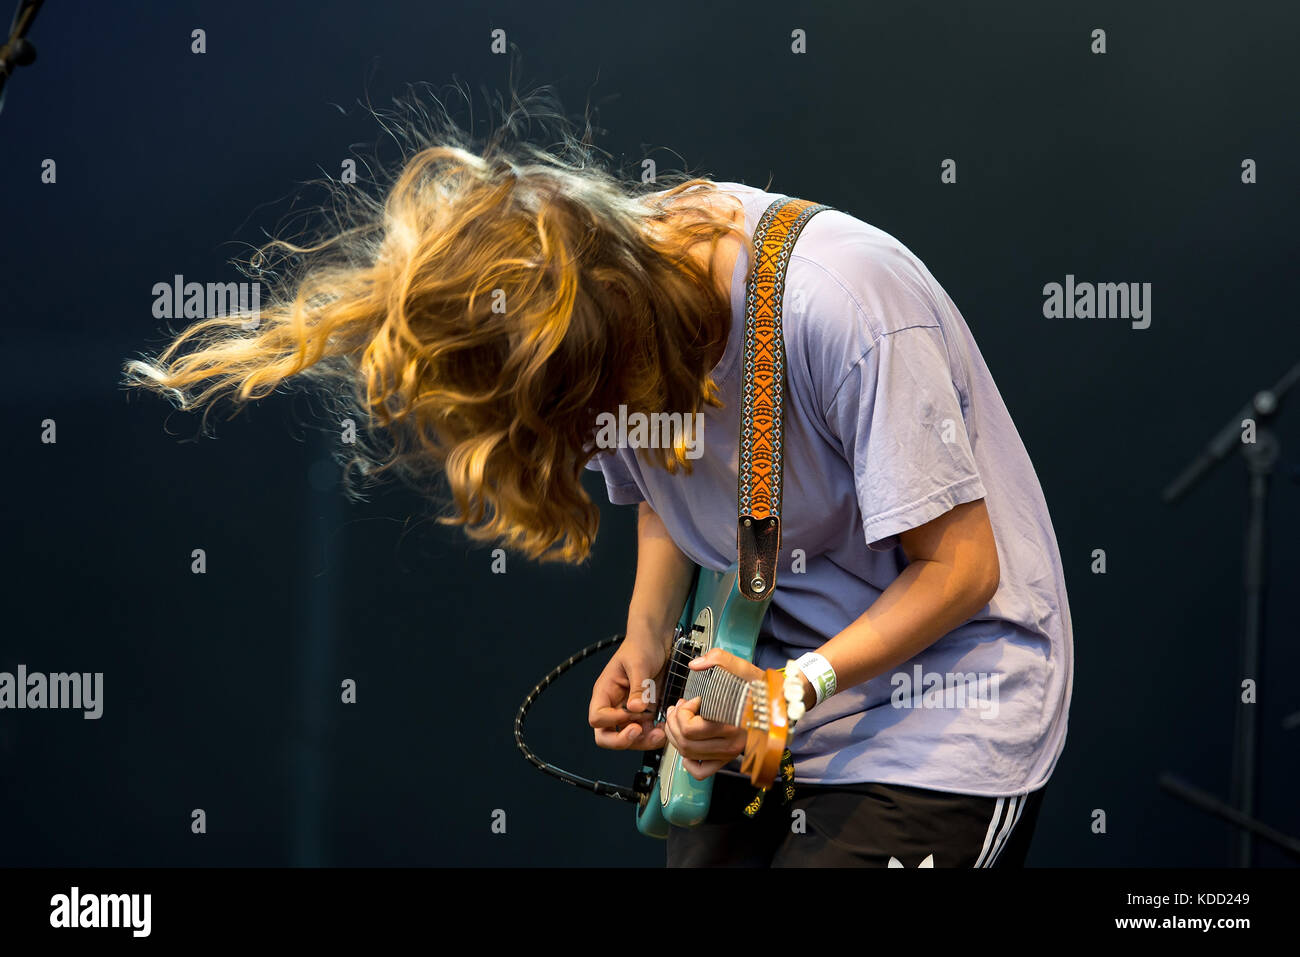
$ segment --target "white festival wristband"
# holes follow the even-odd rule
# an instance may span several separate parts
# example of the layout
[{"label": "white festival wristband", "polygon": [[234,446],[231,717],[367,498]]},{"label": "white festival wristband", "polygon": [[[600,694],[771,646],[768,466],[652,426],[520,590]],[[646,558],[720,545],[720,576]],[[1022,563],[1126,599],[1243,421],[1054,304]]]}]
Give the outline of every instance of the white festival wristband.
[{"label": "white festival wristband", "polygon": [[806,676],[816,693],[816,701],[814,706],[820,704],[826,699],[835,694],[837,689],[837,680],[835,672],[829,662],[821,655],[814,652],[810,652],[805,654],[795,662],[795,666]]}]

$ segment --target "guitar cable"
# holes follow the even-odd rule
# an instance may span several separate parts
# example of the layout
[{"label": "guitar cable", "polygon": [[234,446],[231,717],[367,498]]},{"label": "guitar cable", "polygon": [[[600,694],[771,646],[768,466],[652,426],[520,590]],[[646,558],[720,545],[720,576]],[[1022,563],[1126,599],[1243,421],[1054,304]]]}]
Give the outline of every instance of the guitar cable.
[{"label": "guitar cable", "polygon": [[515,742],[525,758],[541,771],[578,788],[590,791],[598,795],[638,804],[640,797],[635,789],[616,785],[605,781],[593,780],[573,774],[540,759],[524,742],[523,733],[525,718],[532,705],[542,692],[560,676],[585,659],[610,646],[620,643],[626,637],[621,633],[600,640],[580,650],[547,674],[538,685],[529,692],[517,712],[514,729]]}]

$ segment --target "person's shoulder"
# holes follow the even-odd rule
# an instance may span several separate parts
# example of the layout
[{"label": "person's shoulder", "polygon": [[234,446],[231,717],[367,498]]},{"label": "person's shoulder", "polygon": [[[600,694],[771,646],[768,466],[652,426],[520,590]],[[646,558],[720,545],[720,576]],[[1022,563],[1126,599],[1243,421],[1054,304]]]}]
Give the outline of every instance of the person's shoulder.
[{"label": "person's shoulder", "polygon": [[[941,326],[944,293],[921,259],[895,235],[816,196],[800,197],[829,206],[807,220],[791,251],[786,273],[783,315],[787,347],[804,353],[810,361],[817,355],[828,361],[847,355],[862,356],[881,336],[918,326]],[[718,182],[716,186],[744,196],[752,228],[769,204],[789,194],[772,192],[734,182]]]},{"label": "person's shoulder", "polygon": [[711,180],[714,187],[727,192],[759,193],[764,192],[760,188],[738,182],[721,180]]},{"label": "person's shoulder", "polygon": [[813,216],[796,242],[791,259],[789,277],[793,288],[805,288],[817,313],[818,328],[841,323],[863,325],[872,340],[914,325],[939,325],[937,289],[932,275],[918,256],[895,235],[841,210],[827,209]]},{"label": "person's shoulder", "polygon": [[793,370],[802,368],[818,390],[834,389],[858,361],[870,354],[884,337],[919,328],[942,329],[943,293],[922,261],[897,237],[840,209],[825,209],[811,218],[794,244],[787,273],[783,315],[787,356]]}]

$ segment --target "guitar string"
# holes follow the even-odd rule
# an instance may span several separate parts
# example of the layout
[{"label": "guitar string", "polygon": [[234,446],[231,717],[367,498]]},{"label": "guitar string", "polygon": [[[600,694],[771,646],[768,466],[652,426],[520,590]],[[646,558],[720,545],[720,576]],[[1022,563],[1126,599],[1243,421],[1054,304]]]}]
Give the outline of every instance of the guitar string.
[{"label": "guitar string", "polygon": [[715,666],[707,670],[693,673],[688,677],[682,697],[688,700],[701,697],[700,715],[709,720],[738,726],[746,704],[752,692],[750,682]]}]

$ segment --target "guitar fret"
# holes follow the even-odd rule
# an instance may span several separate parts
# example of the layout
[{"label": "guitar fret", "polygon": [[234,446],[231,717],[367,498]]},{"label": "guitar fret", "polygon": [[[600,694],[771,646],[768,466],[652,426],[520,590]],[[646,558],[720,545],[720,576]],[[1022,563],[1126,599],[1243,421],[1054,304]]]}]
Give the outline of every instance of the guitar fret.
[{"label": "guitar fret", "polygon": [[708,720],[735,726],[740,726],[747,705],[752,694],[750,682],[729,673],[719,667],[715,666],[703,671],[685,671],[685,680],[681,697],[688,701],[698,697],[702,700],[698,714]]},{"label": "guitar fret", "polygon": [[694,672],[688,682],[685,696],[688,700],[697,696],[701,698],[700,714],[708,720],[735,725],[739,722],[748,692],[749,683],[717,667],[702,672]]}]

